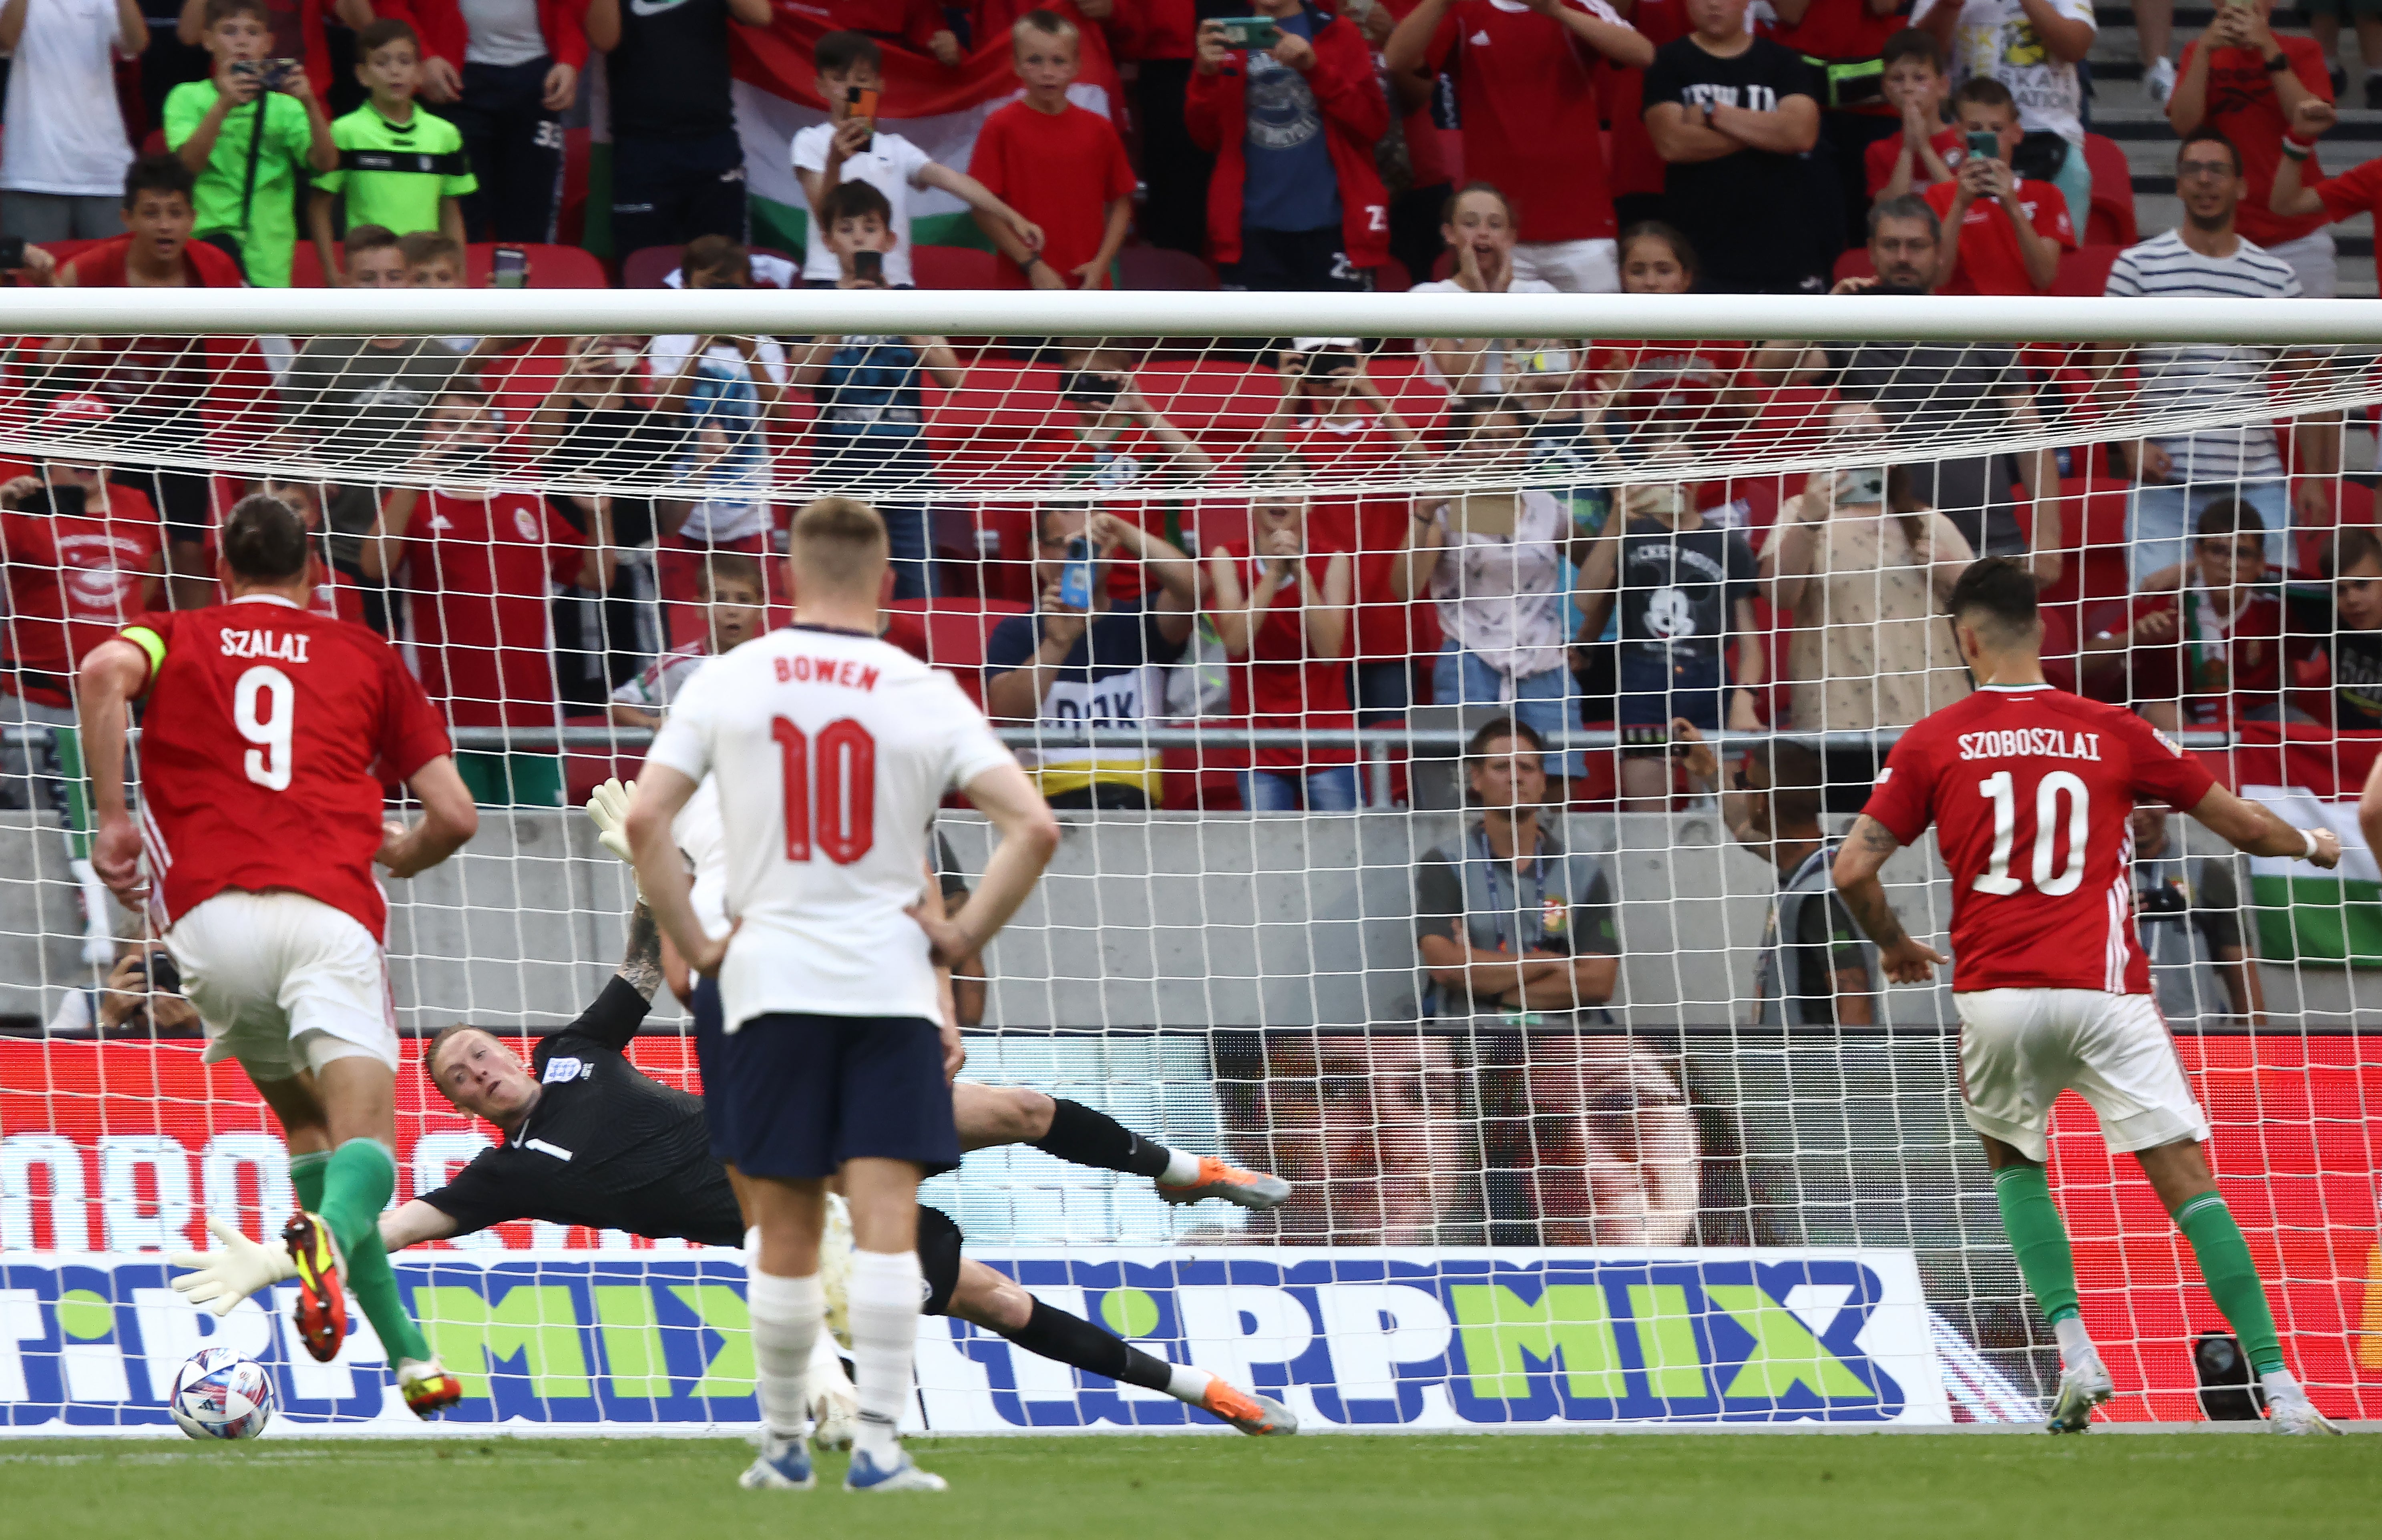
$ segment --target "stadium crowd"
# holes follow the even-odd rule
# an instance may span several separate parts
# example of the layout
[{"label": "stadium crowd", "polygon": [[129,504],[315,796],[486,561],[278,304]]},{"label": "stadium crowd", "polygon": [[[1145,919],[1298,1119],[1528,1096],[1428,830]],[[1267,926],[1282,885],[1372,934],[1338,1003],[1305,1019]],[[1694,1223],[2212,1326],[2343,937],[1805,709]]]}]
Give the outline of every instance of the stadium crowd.
[{"label": "stadium crowd", "polygon": [[[1942,595],[1977,555],[2021,556],[2044,587],[2054,678],[2177,728],[2264,722],[2382,726],[2381,558],[2368,486],[2344,474],[2339,414],[2102,444],[2103,421],[2130,409],[2247,407],[2329,362],[2215,346],[2067,351],[1959,345],[1296,338],[1086,352],[936,337],[16,337],[0,405],[27,430],[97,446],[138,436],[127,462],[0,466],[8,607],[0,699],[10,722],[67,724],[74,660],[130,612],[212,597],[214,526],[250,483],[203,469],[213,456],[356,465],[264,482],[320,532],[320,605],[395,638],[459,728],[651,727],[701,657],[765,629],[788,603],[775,562],[796,487],[870,495],[895,541],[890,635],[959,674],[999,719],[1060,729],[1187,721],[1288,730],[1265,742],[1168,752],[1050,747],[1035,766],[1057,805],[1344,809],[1405,786],[1360,775],[1359,750],[1290,734],[1394,724],[1426,703],[1507,713],[1535,736],[1616,727],[1619,753],[1550,752],[1549,798],[1645,811],[1699,790],[1686,733],[1900,727],[1969,689],[1940,623]],[[0,250],[20,285],[167,287],[665,283],[691,287],[941,285],[1491,292],[2238,295],[2329,295],[2339,265],[2328,225],[2375,203],[2382,160],[2327,178],[2315,156],[2345,83],[2315,41],[2277,32],[2267,0],[2231,7],[2145,82],[2176,128],[2180,226],[2138,241],[2129,182],[2094,166],[2084,0],[1254,0],[1244,17],[1183,0],[1054,0],[1050,6],[607,0],[189,0],[167,32],[125,0],[7,0],[0,43],[15,52],[0,150]],[[823,119],[792,136],[804,250],[757,248],[731,81],[740,49],[799,15]],[[877,109],[896,73],[960,67],[1007,37],[1020,95],[986,117],[963,166],[939,165]],[[1799,478],[1701,478],[1699,447],[1879,443],[1919,426],[1944,438],[2050,431],[2071,445]],[[555,806],[612,758],[472,742],[465,774],[485,801]],[[578,151],[596,55],[607,82],[608,210],[592,210]],[[1445,499],[1331,495],[1349,466],[1482,485]],[[930,191],[964,204],[988,251],[912,241],[913,206]],[[997,458],[1017,496],[936,495],[939,468]],[[1225,469],[1284,490],[1234,507],[1186,495]],[[1130,79],[1106,116],[1070,92],[1090,64]],[[567,490],[658,465],[673,495]],[[12,742],[8,795],[47,772]],[[1672,483],[1616,485],[1608,472],[1675,465]],[[490,471],[549,491],[480,489]]]}]

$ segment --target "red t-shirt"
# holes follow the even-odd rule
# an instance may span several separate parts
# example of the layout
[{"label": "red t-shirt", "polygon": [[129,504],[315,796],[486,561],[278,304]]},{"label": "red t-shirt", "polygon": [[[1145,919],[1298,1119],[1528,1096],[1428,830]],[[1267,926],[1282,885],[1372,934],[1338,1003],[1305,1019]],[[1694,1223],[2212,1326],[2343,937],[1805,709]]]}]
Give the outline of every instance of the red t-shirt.
[{"label": "red t-shirt", "polygon": [[440,717],[389,645],[371,630],[314,616],[276,599],[257,598],[192,610],[143,616],[124,631],[153,660],[141,752],[143,842],[168,923],[218,891],[290,889],[343,911],[382,937],[387,906],[372,865],[382,840],[383,779],[404,781],[450,747]]},{"label": "red t-shirt", "polygon": [[[181,425],[186,439],[196,432],[201,400],[217,385],[226,350],[203,337],[117,336],[86,338],[97,350],[75,355],[57,384],[68,390],[87,390],[105,397],[119,412],[131,412],[150,427]],[[129,233],[82,251],[65,265],[80,287],[128,287],[127,261],[132,238]],[[181,265],[186,287],[239,287],[243,281],[232,257],[209,244],[192,239],[182,248]]]},{"label": "red t-shirt", "polygon": [[1189,60],[1193,55],[1197,19],[1195,0],[1118,0],[1108,26],[1116,34],[1118,57],[1138,60]]},{"label": "red t-shirt", "polygon": [[940,6],[932,0],[829,0],[825,7],[831,28],[854,31],[902,43],[915,50],[926,52],[935,32],[947,30]]},{"label": "red t-shirt", "polygon": [[2001,988],[2069,988],[2128,994],[2150,994],[2149,966],[2134,923],[2130,813],[2139,799],[2187,810],[2195,807],[2216,779],[2205,766],[2128,710],[2044,687],[1986,687],[1904,731],[1863,810],[1905,845],[1913,845],[1933,821],[1953,886],[1954,989],[1959,993]]},{"label": "red t-shirt", "polygon": [[2334,221],[2347,220],[2363,212],[2382,211],[2382,158],[2366,161],[2336,177],[2305,183],[2322,199],[2327,217]]},{"label": "red t-shirt", "polygon": [[1592,69],[1599,56],[1557,20],[1525,8],[1504,9],[1487,0],[1455,0],[1429,44],[1426,60],[1431,70],[1442,70],[1455,50],[1467,180],[1495,184],[1515,204],[1520,239],[1531,242],[1612,238],[1616,229],[1601,141],[1602,118]]},{"label": "red t-shirt", "polygon": [[583,564],[582,538],[540,495],[503,491],[486,500],[432,492],[418,501],[406,532],[408,579],[418,667],[427,691],[455,726],[553,725],[558,700],[551,652],[549,584],[572,581]]},{"label": "red t-shirt", "polygon": [[[2247,189],[2235,213],[2240,235],[2265,247],[2307,236],[2329,221],[2322,214],[2288,218],[2271,214],[2268,204],[2281,155],[2280,145],[2288,122],[2265,66],[2265,56],[2255,48],[2218,48],[2210,56],[2204,125],[2222,130],[2241,153]],[[2304,87],[2328,104],[2334,100],[2325,52],[2310,38],[2277,34],[2274,41]],[[2304,181],[2312,183],[2323,175],[2314,155],[2301,167]],[[2187,72],[2202,43],[2196,40],[2185,51],[2179,72]]]},{"label": "red t-shirt", "polygon": [[1791,27],[1774,20],[1763,29],[1774,41],[1810,58],[1838,62],[1851,62],[1879,58],[1888,39],[1911,23],[1899,11],[1880,16],[1872,11],[1866,0],[1811,0],[1800,21]]},{"label": "red t-shirt", "polygon": [[[988,116],[975,142],[968,173],[1045,232],[1045,245],[1039,255],[1074,287],[1073,270],[1098,255],[1106,231],[1108,202],[1130,196],[1137,183],[1122,141],[1109,118],[1071,104],[1062,114],[1044,114],[1020,99]],[[1015,289],[1030,287],[1025,272],[1004,257],[998,265],[1002,285]]]},{"label": "red t-shirt", "polygon": [[[1275,593],[1254,636],[1248,657],[1234,661],[1229,672],[1233,715],[1246,719],[1252,727],[1285,727],[1348,731],[1356,726],[1347,691],[1349,674],[1344,646],[1340,657],[1322,658],[1310,652],[1297,592]],[[1290,770],[1354,762],[1353,748],[1258,748],[1249,756],[1256,768]],[[1267,568],[1251,556],[1249,541],[1235,541],[1222,548],[1236,564],[1245,593],[1266,578]],[[1310,578],[1320,593],[1334,552],[1312,549],[1305,558]],[[1224,758],[1210,751],[1202,759],[1212,767],[1225,763]]]},{"label": "red t-shirt", "polygon": [[[1642,115],[1643,69],[1619,67],[1605,59],[1599,64],[1610,123],[1609,159],[1610,192],[1615,197],[1632,194],[1662,195],[1665,186],[1666,165],[1654,149]],[[1631,26],[1657,47],[1687,34],[1690,30],[1681,0],[1641,0],[1630,17]]]},{"label": "red t-shirt", "polygon": [[1607,409],[1608,430],[1623,436],[1643,423],[1685,425],[1707,419],[1745,368],[1749,346],[1735,342],[1671,340],[1667,341],[1609,341],[1593,344],[1588,354],[1588,371],[1615,391]]},{"label": "red t-shirt", "polygon": [[0,658],[46,678],[17,678],[10,688],[24,697],[56,705],[68,704],[64,692],[82,656],[146,608],[140,588],[157,568],[164,539],[158,515],[147,496],[133,488],[109,485],[104,505],[80,518],[0,509],[0,556],[5,556],[10,616],[0,623]]},{"label": "red t-shirt", "polygon": [[[1867,193],[1873,202],[1891,179],[1904,141],[1898,133],[1872,142],[1863,153]],[[1956,127],[1945,127],[1930,136],[1929,143],[1948,169],[1956,171],[1966,153],[1964,131]],[[1931,184],[1926,181],[1924,163],[1914,160],[1913,190],[1922,190]]]},{"label": "red t-shirt", "polygon": [[[1356,610],[1351,628],[1350,659],[1363,664],[1407,659],[1417,649],[1413,625],[1419,604],[1401,600],[1393,589],[1392,570],[1404,551],[1412,508],[1411,499],[1385,495],[1322,499],[1311,504],[1307,516],[1318,548],[1352,554]],[[1352,474],[1378,481],[1401,473],[1406,464],[1398,440],[1375,418],[1328,418],[1311,415],[1299,419],[1289,434],[1288,449],[1305,462],[1310,481],[1327,487]]]},{"label": "red t-shirt", "polygon": [[[2045,291],[2032,283],[2007,213],[1997,202],[1976,201],[1968,207],[1958,235],[1958,263],[1952,281],[1942,292],[2019,297]],[[2065,195],[2053,184],[2021,178],[2016,189],[2020,204],[2036,232],[2055,239],[2062,251],[2075,250],[2079,244]],[[1958,189],[1956,182],[1940,182],[1927,189],[1923,196],[1940,218],[1947,218]]]}]

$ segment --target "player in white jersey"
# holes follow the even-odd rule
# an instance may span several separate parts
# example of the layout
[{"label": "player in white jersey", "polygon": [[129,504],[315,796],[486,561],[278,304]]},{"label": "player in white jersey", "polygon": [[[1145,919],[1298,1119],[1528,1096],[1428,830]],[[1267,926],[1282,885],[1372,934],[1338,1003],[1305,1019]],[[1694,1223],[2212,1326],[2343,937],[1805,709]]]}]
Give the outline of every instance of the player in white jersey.
[{"label": "player in white jersey", "polygon": [[[652,747],[625,825],[640,884],[661,928],[696,972],[718,976],[723,1006],[721,1132],[754,1200],[761,1248],[747,1288],[765,1439],[744,1485],[804,1488],[816,1485],[806,1444],[806,1373],[826,1308],[818,1274],[827,1179],[841,1175],[856,1242],[848,1296],[862,1419],[845,1484],[852,1490],[941,1489],[899,1446],[895,1426],[910,1393],[922,1277],[915,1249],[917,1183],[960,1159],[949,1081],[963,1057],[935,968],[980,950],[1024,901],[1058,843],[1060,828],[1024,772],[953,681],[877,638],[878,600],[888,555],[883,522],[866,502],[829,496],[807,505],[794,519],[790,561],[796,622],[713,662],[690,681]],[[924,882],[931,818],[953,786],[991,820],[1001,837],[973,898],[957,921],[926,913]],[[722,941],[705,934],[670,825],[706,775],[717,771],[727,859],[726,897],[737,927]]]}]

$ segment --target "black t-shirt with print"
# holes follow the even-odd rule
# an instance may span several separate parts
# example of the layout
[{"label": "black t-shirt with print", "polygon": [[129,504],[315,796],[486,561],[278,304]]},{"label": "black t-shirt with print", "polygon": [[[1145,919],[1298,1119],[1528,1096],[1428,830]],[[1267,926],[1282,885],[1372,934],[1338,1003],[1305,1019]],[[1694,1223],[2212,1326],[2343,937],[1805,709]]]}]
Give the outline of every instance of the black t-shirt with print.
[{"label": "black t-shirt with print", "polygon": [[1755,596],[1757,563],[1743,533],[1709,525],[1679,532],[1654,519],[1634,515],[1624,525],[1619,557],[1617,608],[1620,643],[1623,653],[1667,663],[1682,651],[1719,663],[1722,642],[1730,630],[1734,601]]},{"label": "black t-shirt with print", "polygon": [[[1794,289],[1813,275],[1812,244],[1806,226],[1811,183],[1799,156],[1748,148],[1713,160],[1668,165],[1665,183],[1665,215],[1686,234],[1701,260],[1702,288],[1717,292],[1774,292]],[[1713,56],[1688,36],[1662,45],[1645,73],[1642,102],[1646,110],[1669,102],[1690,109],[1698,119],[1704,105],[1773,111],[1789,95],[1821,99],[1816,78],[1800,55],[1767,39],[1756,38],[1745,51],[1728,59]]]}]

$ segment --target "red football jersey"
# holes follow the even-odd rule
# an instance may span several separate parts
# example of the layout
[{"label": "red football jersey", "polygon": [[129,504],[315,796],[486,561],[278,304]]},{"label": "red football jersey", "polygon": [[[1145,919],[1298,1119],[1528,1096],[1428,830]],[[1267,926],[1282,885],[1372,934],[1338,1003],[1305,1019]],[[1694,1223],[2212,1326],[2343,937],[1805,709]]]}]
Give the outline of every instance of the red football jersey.
[{"label": "red football jersey", "polygon": [[143,616],[123,630],[152,660],[140,756],[142,838],[167,924],[220,890],[293,890],[341,910],[382,937],[387,906],[372,865],[383,837],[383,779],[404,780],[450,748],[444,724],[392,648],[370,629],[302,611],[276,598],[252,597],[206,608]]},{"label": "red football jersey", "polygon": [[418,664],[425,684],[455,726],[553,726],[560,713],[550,643],[550,583],[569,583],[584,566],[583,539],[540,495],[504,491],[485,499],[432,492],[420,497],[406,532],[408,572],[400,586],[409,591]]},{"label": "red football jersey", "polygon": [[2039,686],[1989,686],[1904,731],[1863,810],[1908,846],[1933,822],[1953,884],[1954,990],[1960,992],[2018,987],[2150,994],[2149,966],[2133,922],[2130,813],[2139,799],[2191,810],[2216,782],[2206,766],[2123,708]]},{"label": "red football jersey", "polygon": [[0,622],[0,656],[18,665],[26,691],[61,702],[82,656],[155,600],[143,598],[141,589],[162,568],[163,530],[151,501],[137,489],[109,485],[103,505],[85,517],[0,509],[0,560],[4,560],[11,618]]}]

